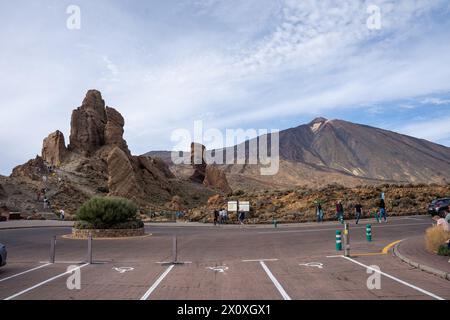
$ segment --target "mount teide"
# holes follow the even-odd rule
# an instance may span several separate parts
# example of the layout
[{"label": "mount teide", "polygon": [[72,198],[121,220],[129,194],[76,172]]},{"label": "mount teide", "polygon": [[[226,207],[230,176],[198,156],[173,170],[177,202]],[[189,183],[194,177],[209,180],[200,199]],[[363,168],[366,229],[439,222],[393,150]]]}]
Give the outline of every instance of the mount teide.
[{"label": "mount teide", "polygon": [[[289,187],[302,185],[306,186],[319,187],[333,183],[339,183],[349,186],[369,184],[396,183],[446,183],[450,181],[450,148],[424,140],[373,127],[353,123],[341,120],[329,120],[322,118],[318,118],[307,124],[286,130],[280,131],[280,170],[276,176],[261,176],[257,165],[224,165],[228,179],[233,189],[240,188],[249,188],[253,189]],[[149,152],[147,155],[158,156],[168,162],[176,175],[185,175],[189,174],[186,167],[170,164],[170,152]],[[236,147],[226,148],[226,152],[235,151]]]}]

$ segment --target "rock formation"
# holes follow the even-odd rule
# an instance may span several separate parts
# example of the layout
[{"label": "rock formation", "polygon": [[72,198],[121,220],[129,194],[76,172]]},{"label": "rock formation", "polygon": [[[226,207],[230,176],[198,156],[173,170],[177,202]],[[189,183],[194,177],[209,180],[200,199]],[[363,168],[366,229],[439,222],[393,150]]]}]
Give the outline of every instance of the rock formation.
[{"label": "rock formation", "polygon": [[119,147],[115,147],[108,156],[107,160],[108,172],[109,176],[108,181],[109,195],[118,196],[126,197],[130,199],[138,199],[142,194],[138,184],[135,172],[128,156]]},{"label": "rock formation", "polygon": [[214,165],[208,165],[204,159],[206,148],[205,146],[197,143],[191,143],[191,164],[194,170],[194,172],[190,178],[190,180],[197,183],[201,183],[206,186],[212,188],[217,189],[227,194],[232,193],[232,190],[228,183],[226,176],[223,170]]},{"label": "rock formation", "polygon": [[[106,105],[100,92],[96,90],[89,90],[81,105],[72,112],[69,144],[66,149],[64,135],[58,130],[43,140],[42,155],[14,169],[10,177],[0,177],[0,197],[6,198],[4,203],[19,210],[31,211],[43,209],[43,197],[42,190],[45,189],[46,195],[51,201],[52,209],[64,208],[67,214],[73,214],[83,202],[94,196],[117,196],[131,199],[142,208],[150,209],[166,208],[166,204],[174,199],[172,207],[179,207],[181,199],[186,199],[186,204],[191,206],[207,199],[215,191],[190,182],[176,179],[166,163],[160,159],[143,156],[132,156],[126,142],[123,138],[125,121],[118,111]],[[203,170],[202,183],[204,179],[205,170]]]},{"label": "rock formation", "polygon": [[51,134],[46,138],[45,138],[43,142],[42,155],[43,160],[47,163],[54,166],[59,166],[64,159],[67,153],[67,148],[66,150],[64,135],[58,130]]},{"label": "rock formation", "polygon": [[206,169],[207,165],[204,159],[204,155],[206,148],[205,146],[197,143],[192,142],[194,143],[191,143],[191,153],[190,151],[191,159],[191,164],[194,168],[194,172],[190,178],[191,181],[198,183],[203,183],[206,173]]},{"label": "rock formation", "polygon": [[203,183],[205,186],[215,188],[220,190],[224,193],[226,194],[230,194],[233,192],[231,188],[228,183],[225,172],[216,166],[214,165],[207,165],[205,173],[205,177]]}]

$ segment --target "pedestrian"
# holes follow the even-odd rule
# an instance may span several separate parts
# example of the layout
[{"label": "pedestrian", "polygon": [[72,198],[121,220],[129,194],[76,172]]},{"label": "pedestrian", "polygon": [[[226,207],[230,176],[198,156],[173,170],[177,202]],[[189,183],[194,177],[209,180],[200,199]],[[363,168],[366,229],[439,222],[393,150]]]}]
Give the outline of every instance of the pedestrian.
[{"label": "pedestrian", "polygon": [[245,212],[244,211],[240,211],[238,217],[239,221],[241,225],[244,225],[245,216]]},{"label": "pedestrian", "polygon": [[336,204],[336,213],[338,221],[342,224],[344,224],[344,211],[343,207],[342,202],[340,199]]},{"label": "pedestrian", "polygon": [[387,216],[385,204],[385,201],[382,197],[380,200],[379,209],[380,223],[382,218],[386,224],[387,222]]},{"label": "pedestrian", "polygon": [[219,211],[219,225],[222,225],[224,221],[224,210],[221,208]]},{"label": "pedestrian", "polygon": [[44,202],[44,209],[48,209],[48,201],[47,197],[44,197],[43,204]]},{"label": "pedestrian", "polygon": [[317,221],[318,223],[323,222],[323,211],[322,207],[320,203],[317,203],[316,208]]},{"label": "pedestrian", "polygon": [[216,211],[215,209],[213,213],[214,215],[214,225],[216,226],[218,222],[219,216],[219,212],[216,208]]},{"label": "pedestrian", "polygon": [[356,222],[356,224],[358,224],[360,219],[362,215],[362,206],[359,201],[358,201],[356,205],[355,206]]},{"label": "pedestrian", "polygon": [[228,223],[228,211],[225,209],[223,210],[224,214],[224,220],[227,225]]},{"label": "pedestrian", "polygon": [[63,220],[65,219],[65,212],[62,208],[60,211],[60,219]]}]

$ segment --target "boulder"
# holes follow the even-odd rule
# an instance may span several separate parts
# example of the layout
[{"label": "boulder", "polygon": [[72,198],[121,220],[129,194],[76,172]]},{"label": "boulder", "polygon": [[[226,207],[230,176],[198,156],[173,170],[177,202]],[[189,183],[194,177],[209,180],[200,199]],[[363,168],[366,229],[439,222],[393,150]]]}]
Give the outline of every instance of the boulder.
[{"label": "boulder", "polygon": [[226,176],[224,171],[214,165],[208,165],[206,168],[205,173],[205,177],[203,183],[205,186],[220,190],[221,191],[226,194],[231,194],[232,190],[228,183]]},{"label": "boulder", "polygon": [[107,160],[108,174],[109,176],[108,181],[109,195],[123,197],[131,199],[136,199],[142,195],[142,191],[139,187],[135,171],[130,160],[123,150],[118,147],[115,147],[108,156]]},{"label": "boulder", "polygon": [[49,164],[55,166],[59,166],[63,160],[67,152],[66,146],[65,145],[65,141],[63,133],[59,131],[56,131],[48,136],[48,137],[44,139],[43,143],[42,154],[42,159]]}]

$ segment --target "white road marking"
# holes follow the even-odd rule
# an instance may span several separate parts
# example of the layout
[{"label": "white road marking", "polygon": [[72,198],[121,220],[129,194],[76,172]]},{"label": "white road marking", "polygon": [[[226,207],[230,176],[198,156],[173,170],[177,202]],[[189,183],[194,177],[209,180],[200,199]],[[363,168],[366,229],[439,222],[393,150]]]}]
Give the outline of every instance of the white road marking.
[{"label": "white road marking", "polygon": [[147,300],[148,298],[158,286],[164,279],[168,274],[174,267],[174,265],[170,265],[166,270],[156,281],[148,290],[140,299],[141,300]]},{"label": "white road marking", "polygon": [[433,298],[439,300],[445,300],[445,299],[425,290],[413,285],[406,282],[402,280],[390,275],[386,273],[370,267],[366,265],[348,257],[342,256],[344,258],[367,269],[371,270],[387,277],[402,284],[420,292]]},{"label": "white road marking", "polygon": [[132,271],[135,269],[132,267],[115,267],[112,269],[122,274],[126,272]]},{"label": "white road marking", "polygon": [[340,258],[345,256],[342,255],[333,255],[329,256],[326,256],[326,258]]},{"label": "white road marking", "polygon": [[316,267],[320,269],[323,269],[323,264],[319,262],[311,262],[307,263],[299,264],[301,266],[312,267]]},{"label": "white road marking", "polygon": [[211,270],[215,272],[224,273],[230,268],[226,266],[217,266],[215,267],[208,267],[207,269]]},{"label": "white road marking", "polygon": [[271,272],[264,262],[265,261],[259,261],[261,265],[271,280],[274,284],[277,289],[282,296],[284,300],[292,300],[288,294],[286,292],[278,281]]},{"label": "white road marking", "polygon": [[[337,227],[341,227],[340,225],[338,226],[333,226],[329,228],[324,229],[324,228],[320,229],[302,230],[288,230],[274,231],[258,232],[258,234],[268,234],[289,233],[302,233],[313,232],[326,231],[330,231]],[[372,225],[372,229],[377,228],[398,227],[410,226],[425,225],[429,225],[432,223],[428,222],[423,222],[425,223],[421,223],[399,224],[390,224],[384,225],[374,224]],[[352,230],[359,229],[364,229],[367,227],[363,226],[365,227],[352,227]]]},{"label": "white road marking", "polygon": [[75,270],[80,269],[90,264],[88,263],[87,263],[70,270],[46,280],[31,287],[24,290],[9,297],[3,300],[11,300],[30,291],[35,289],[41,286],[50,282],[66,275],[69,274],[73,273]]},{"label": "white road marking", "polygon": [[1,282],[14,278],[18,276],[23,275],[36,270],[46,267],[52,264],[48,263],[46,263],[46,264],[30,269],[19,273],[2,279],[0,279],[0,283]]},{"label": "white road marking", "polygon": [[252,260],[242,260],[242,262],[257,262],[272,261],[278,261],[278,259],[254,259]]}]

